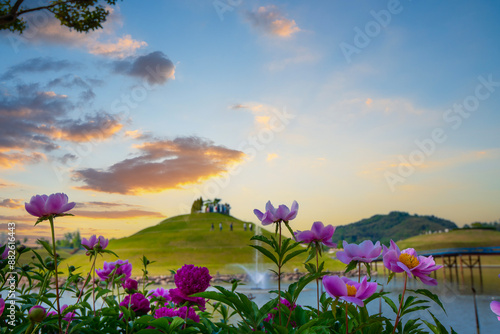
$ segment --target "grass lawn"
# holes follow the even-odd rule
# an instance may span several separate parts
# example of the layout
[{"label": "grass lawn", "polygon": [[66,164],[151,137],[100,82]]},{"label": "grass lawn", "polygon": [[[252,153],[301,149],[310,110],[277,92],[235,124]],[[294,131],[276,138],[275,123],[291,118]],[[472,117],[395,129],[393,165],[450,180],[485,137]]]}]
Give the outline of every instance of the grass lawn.
[{"label": "grass lawn", "polygon": [[[254,231],[249,231],[249,224],[247,221],[247,232],[243,228],[244,222],[230,216],[216,213],[201,213],[173,217],[165,220],[154,226],[145,229],[131,236],[110,241],[108,248],[118,254],[121,260],[128,259],[133,265],[133,276],[142,276],[142,267],[141,260],[143,255],[155,263],[151,264],[148,269],[150,275],[169,275],[171,270],[175,270],[186,264],[192,264],[209,268],[210,272],[224,274],[242,273],[243,271],[237,264],[244,265],[254,269],[255,263],[256,250],[248,246],[254,242],[249,239],[254,235]],[[65,261],[78,268],[84,273],[88,272],[90,265],[88,258],[82,250]],[[290,272],[297,268],[301,271],[305,271],[303,263],[307,257],[307,253],[285,265],[284,271]],[[325,268],[331,271],[341,270],[346,266],[325,254],[321,260],[325,261]],[[97,260],[96,268],[101,268],[104,261],[115,261],[116,257],[107,254]],[[274,268],[270,260],[265,261],[259,253],[260,268]],[[266,230],[260,232],[268,237],[272,234]],[[223,223],[223,230],[219,232],[219,223]],[[229,231],[231,222],[233,226],[233,231]],[[63,265],[64,272],[68,266]],[[215,228],[211,231],[212,222]]]},{"label": "grass lawn", "polygon": [[470,229],[471,230],[464,229],[466,230],[453,230],[447,233],[438,233],[426,235],[420,235],[397,242],[400,249],[409,248],[414,248],[418,251],[435,249],[450,248],[473,247],[485,247],[500,246],[500,232],[492,230]]}]

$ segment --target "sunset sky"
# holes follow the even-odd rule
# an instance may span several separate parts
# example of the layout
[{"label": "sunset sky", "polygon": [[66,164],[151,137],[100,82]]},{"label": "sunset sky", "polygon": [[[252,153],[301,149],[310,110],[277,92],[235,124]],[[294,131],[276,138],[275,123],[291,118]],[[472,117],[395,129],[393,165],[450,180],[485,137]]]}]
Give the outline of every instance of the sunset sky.
[{"label": "sunset sky", "polygon": [[35,219],[26,213],[23,204],[36,194],[65,193],[76,203],[75,216],[56,219],[59,235],[79,229],[82,235],[126,236],[171,216],[188,213],[194,198],[219,199],[232,205],[232,216],[257,223],[253,208],[264,209],[266,201],[290,206],[293,200],[299,201],[299,214],[292,226],[299,229],[309,229],[314,221],[341,226],[373,215],[399,211],[442,217],[461,225],[477,221],[499,221],[500,215],[500,3],[496,1],[279,1],[157,1],[124,1],[114,8],[103,29],[83,35],[62,26],[46,12],[32,14],[25,34],[0,33],[0,218],[5,230],[9,220],[17,222],[17,238],[49,236],[48,225],[33,226]]}]

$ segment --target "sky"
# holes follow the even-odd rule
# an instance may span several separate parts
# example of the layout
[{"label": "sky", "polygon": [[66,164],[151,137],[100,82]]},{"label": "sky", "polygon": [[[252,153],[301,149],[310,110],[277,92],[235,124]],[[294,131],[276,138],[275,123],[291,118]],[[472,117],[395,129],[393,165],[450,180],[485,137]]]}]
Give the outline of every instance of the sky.
[{"label": "sky", "polygon": [[7,233],[7,222],[16,222],[17,239],[49,237],[48,225],[33,226],[36,219],[25,212],[24,205],[33,195],[64,192],[77,204],[71,216],[56,219],[57,236],[79,229],[83,237],[94,234],[117,238],[131,234],[173,216],[189,213],[194,198],[219,199],[232,205],[231,216],[257,223],[253,208],[263,210],[268,199],[275,205],[299,202],[299,213],[292,225],[295,230],[309,229],[315,220],[337,226],[393,211],[435,216],[453,221],[460,226],[477,221],[494,222],[500,219],[500,20],[500,3],[494,1],[290,1],[207,0],[142,2],[125,0],[112,7],[102,29],[84,34],[63,27],[46,12],[36,12],[27,18],[29,28],[21,35],[3,31],[0,35],[0,219]]}]

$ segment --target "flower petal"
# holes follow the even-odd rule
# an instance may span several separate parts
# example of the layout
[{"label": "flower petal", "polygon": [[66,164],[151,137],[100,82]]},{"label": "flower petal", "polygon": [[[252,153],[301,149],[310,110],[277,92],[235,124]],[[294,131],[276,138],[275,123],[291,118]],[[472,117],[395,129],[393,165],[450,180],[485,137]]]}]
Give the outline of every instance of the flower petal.
[{"label": "flower petal", "polygon": [[336,276],[325,276],[323,279],[323,285],[325,289],[326,292],[332,297],[338,297],[347,296],[347,288],[345,283],[339,276],[335,275]]}]

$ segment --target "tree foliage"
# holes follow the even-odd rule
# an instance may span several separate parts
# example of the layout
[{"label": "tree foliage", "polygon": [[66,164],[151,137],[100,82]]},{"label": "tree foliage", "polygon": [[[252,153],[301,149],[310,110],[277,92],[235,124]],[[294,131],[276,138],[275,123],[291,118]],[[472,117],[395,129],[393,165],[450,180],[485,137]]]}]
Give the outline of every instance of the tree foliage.
[{"label": "tree foliage", "polygon": [[203,204],[203,200],[202,197],[200,197],[193,202],[191,210],[191,213],[196,213],[202,211]]},{"label": "tree foliage", "polygon": [[97,29],[102,28],[102,24],[106,19],[110,12],[106,7],[115,5],[118,0],[52,0],[40,2],[20,0],[0,0],[0,30],[7,30],[22,34],[24,30],[28,28],[28,22],[25,15],[37,11],[48,11],[65,26],[74,29],[79,32],[86,32]]},{"label": "tree foliage", "polygon": [[451,221],[432,216],[427,216],[411,215],[406,212],[399,212],[395,211],[385,215],[375,215],[370,218],[361,220],[361,221],[347,225],[337,227],[333,237],[333,241],[341,243],[343,239],[350,243],[354,242],[358,243],[364,240],[380,240],[381,243],[388,244],[391,239],[395,241],[404,239],[422,234],[430,231],[434,232],[447,229],[456,229],[457,225]]}]

